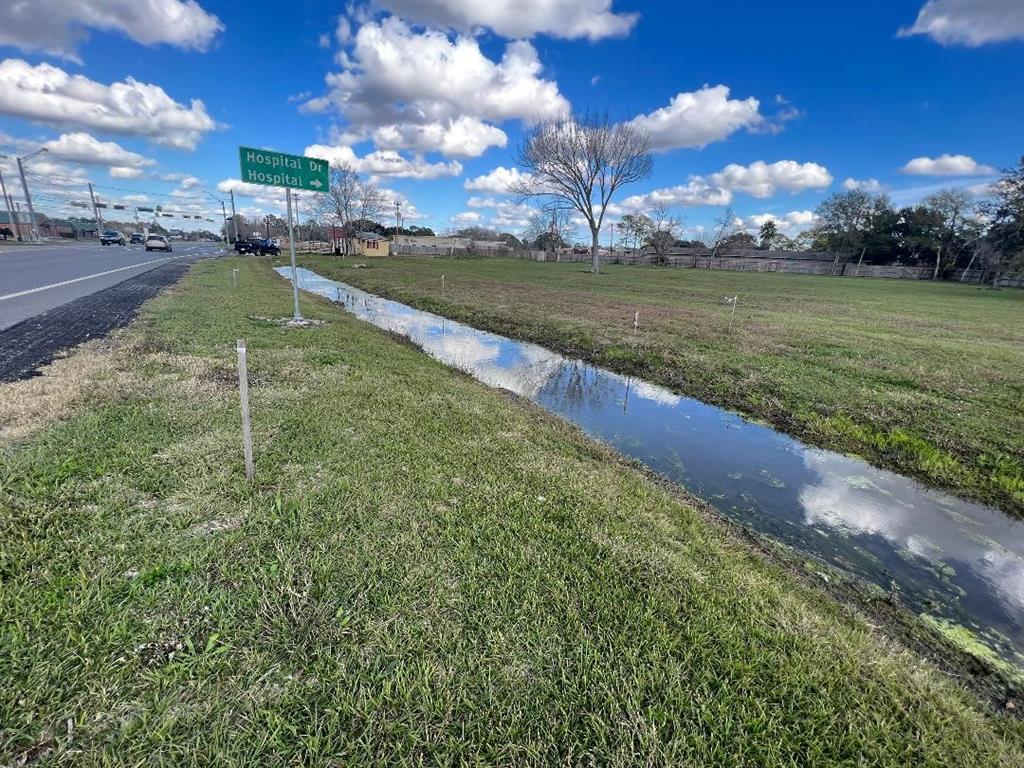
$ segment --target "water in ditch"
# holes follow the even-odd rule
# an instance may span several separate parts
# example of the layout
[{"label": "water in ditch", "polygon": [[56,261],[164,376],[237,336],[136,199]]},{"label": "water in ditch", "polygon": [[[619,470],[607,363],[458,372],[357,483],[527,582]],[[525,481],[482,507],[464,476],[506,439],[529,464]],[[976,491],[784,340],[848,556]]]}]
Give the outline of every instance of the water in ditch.
[{"label": "water in ditch", "polygon": [[[734,521],[876,585],[914,611],[965,628],[1007,662],[1024,668],[1024,522],[995,509],[961,500],[855,458],[815,448],[731,412],[674,393],[661,387],[573,360],[536,345],[485,332],[299,269],[299,288],[330,298],[360,319],[409,338],[431,356],[492,386],[506,388],[535,402],[703,498]],[[276,270],[290,280],[290,267]]]}]

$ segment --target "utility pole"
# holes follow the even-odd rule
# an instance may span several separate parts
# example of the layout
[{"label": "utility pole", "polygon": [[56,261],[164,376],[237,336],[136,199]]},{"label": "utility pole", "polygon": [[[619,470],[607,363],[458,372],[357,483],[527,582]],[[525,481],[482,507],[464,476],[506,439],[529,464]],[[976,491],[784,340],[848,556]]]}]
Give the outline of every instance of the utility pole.
[{"label": "utility pole", "polygon": [[2,191],[4,204],[8,214],[8,217],[13,226],[18,240],[21,240],[20,228],[14,216],[10,200],[8,197],[5,184],[3,180],[2,171],[0,171],[0,191]]},{"label": "utility pole", "polygon": [[398,236],[399,226],[400,207],[400,203],[397,199],[395,202],[395,218],[396,224],[394,240],[394,254],[392,255],[397,255]]},{"label": "utility pole", "polygon": [[225,244],[228,242],[228,230],[226,212],[225,204],[223,200],[221,200],[222,212],[224,223],[224,234],[223,236]]},{"label": "utility pole", "polygon": [[38,230],[36,224],[34,212],[29,191],[25,177],[23,166],[22,158],[16,158],[24,194],[29,213],[30,221],[30,229],[33,239],[39,241]]},{"label": "utility pole", "polygon": [[88,185],[88,186],[94,211],[94,216],[97,222],[97,235],[102,234],[103,224],[102,219],[96,200],[91,182]]},{"label": "utility pole", "polygon": [[[269,240],[270,238],[270,216],[268,213],[265,217],[265,223],[266,239]],[[290,194],[288,198],[289,204],[290,209]]]},{"label": "utility pole", "polygon": [[237,242],[238,240],[237,216],[235,208],[235,204],[233,190],[229,190],[232,210],[232,225],[234,237],[234,241]]}]

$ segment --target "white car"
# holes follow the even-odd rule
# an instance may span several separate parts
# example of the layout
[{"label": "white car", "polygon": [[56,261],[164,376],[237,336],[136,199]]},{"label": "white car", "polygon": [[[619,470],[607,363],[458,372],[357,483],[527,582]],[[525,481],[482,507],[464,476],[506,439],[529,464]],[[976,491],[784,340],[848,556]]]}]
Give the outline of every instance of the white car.
[{"label": "white car", "polygon": [[151,234],[146,237],[145,246],[146,251],[159,250],[170,252],[172,251],[172,246],[165,236]]}]

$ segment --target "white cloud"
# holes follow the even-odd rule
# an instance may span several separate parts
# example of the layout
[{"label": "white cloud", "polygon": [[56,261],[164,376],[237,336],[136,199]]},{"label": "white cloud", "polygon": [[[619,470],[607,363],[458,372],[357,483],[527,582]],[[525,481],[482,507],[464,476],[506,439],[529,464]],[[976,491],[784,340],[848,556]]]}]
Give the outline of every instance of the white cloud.
[{"label": "white cloud", "polygon": [[111,166],[108,172],[112,178],[133,179],[141,178],[145,175],[143,170],[141,168],[129,166]]},{"label": "white cloud", "polygon": [[963,176],[991,174],[995,172],[994,168],[979,163],[969,156],[965,155],[958,155],[944,154],[935,158],[923,156],[912,159],[901,169],[904,173],[915,175],[948,176]]},{"label": "white cloud", "polygon": [[657,207],[698,206],[717,206],[728,205],[732,200],[732,191],[718,186],[710,185],[703,177],[695,176],[686,184],[667,188],[663,188],[625,198],[621,203],[609,206],[609,212],[615,215],[648,211]]},{"label": "white cloud", "polygon": [[780,189],[794,193],[810,189],[823,189],[832,183],[833,178],[824,166],[811,162],[801,163],[791,160],[784,160],[769,164],[762,161],[757,161],[747,166],[736,164],[729,164],[721,171],[708,177],[712,185],[735,191],[744,192],[754,197],[763,198],[772,196]]},{"label": "white cloud", "polygon": [[509,194],[511,187],[515,184],[529,180],[530,176],[520,171],[516,168],[507,168],[500,166],[485,174],[465,181],[464,188],[468,190],[489,192],[499,194]]},{"label": "white cloud", "polygon": [[672,98],[669,105],[633,119],[631,123],[648,132],[652,149],[663,150],[684,147],[701,148],[710,143],[724,139],[741,128],[752,128],[762,124],[765,120],[759,111],[759,101],[753,97],[741,100],[729,98],[730,88],[724,85],[704,86],[695,92],[681,92]]},{"label": "white cloud", "polygon": [[884,191],[885,187],[881,182],[874,178],[860,180],[849,177],[842,184],[843,189],[850,190],[859,190],[867,192],[878,193]]},{"label": "white cloud", "polygon": [[486,58],[474,37],[459,36],[452,40],[444,33],[430,28],[419,33],[395,16],[380,21],[364,23],[351,42],[351,53],[342,50],[339,60],[343,70],[326,75],[327,95],[306,101],[301,109],[318,113],[335,107],[349,122],[347,131],[351,139],[368,137],[377,129],[385,128],[380,137],[393,149],[436,149],[455,156],[477,156],[489,146],[503,146],[504,134],[498,128],[484,124],[516,119],[535,121],[567,115],[570,106],[554,81],[540,78],[542,66],[531,43],[520,40],[508,43],[500,62]]},{"label": "white cloud", "polygon": [[420,157],[408,158],[392,150],[377,150],[359,158],[350,147],[344,145],[330,146],[316,144],[306,147],[304,152],[306,156],[323,159],[331,163],[348,163],[358,172],[375,176],[389,176],[422,180],[461,175],[463,166],[457,161],[431,163]]},{"label": "white cloud", "polygon": [[479,222],[482,218],[480,213],[473,211],[465,211],[455,214],[451,219],[453,223],[462,224],[474,224]]},{"label": "white cloud", "polygon": [[160,176],[161,180],[171,182],[179,183],[180,187],[187,189],[201,184],[201,180],[195,176],[182,173],[175,172],[173,173],[165,173]]},{"label": "white cloud", "polygon": [[629,33],[640,16],[636,13],[613,13],[611,0],[575,0],[571,3],[559,0],[451,0],[377,0],[379,5],[403,17],[426,25],[453,28],[470,33],[478,28],[488,28],[500,36],[513,39],[528,38],[538,34],[544,34],[559,38],[585,38],[592,41],[612,37],[621,37]]},{"label": "white cloud", "polygon": [[436,151],[449,157],[479,157],[491,146],[506,147],[508,137],[501,129],[469,116],[461,116],[445,123],[414,124],[410,123],[381,126],[372,133],[374,144],[380,149],[410,149],[422,152]]},{"label": "white cloud", "polygon": [[925,35],[942,45],[961,45],[972,47],[1024,38],[1024,8],[1019,0],[928,0],[921,9],[913,25],[899,30],[899,36]]},{"label": "white cloud", "polygon": [[81,164],[120,167],[138,172],[135,178],[142,175],[142,168],[154,165],[156,161],[125,149],[113,141],[103,142],[84,132],[65,133],[55,140],[46,141],[43,145],[52,157]]},{"label": "white cloud", "polygon": [[517,203],[507,200],[500,200],[489,197],[481,197],[473,196],[467,202],[468,207],[476,209],[485,209],[491,211],[488,223],[491,227],[501,230],[516,229],[526,227],[538,211],[527,204]]},{"label": "white cloud", "polygon": [[45,63],[34,66],[21,59],[8,59],[0,62],[0,114],[56,125],[72,124],[117,134],[145,136],[157,143],[183,149],[193,149],[204,134],[217,128],[217,124],[207,113],[202,101],[194,99],[188,107],[173,100],[160,86],[140,82],[130,77],[107,86],[80,75],[70,75],[61,69]]},{"label": "white cloud", "polygon": [[734,192],[742,192],[757,198],[770,197],[780,190],[796,193],[808,189],[822,189],[832,183],[832,177],[825,167],[815,163],[800,163],[789,159],[769,164],[762,161],[757,161],[747,166],[729,164],[719,172],[706,176],[694,175],[684,184],[631,196],[609,207],[609,212],[616,216],[623,213],[648,211],[656,207],[697,206],[723,206],[732,202]]},{"label": "white cloud", "polygon": [[[402,194],[396,191],[386,188],[382,188],[381,192],[385,200],[385,210],[393,213],[396,201],[400,206],[401,215],[404,223],[428,218],[427,215],[419,211],[415,204]],[[389,215],[386,215],[382,218],[387,219]],[[391,216],[391,222],[394,222],[393,216]]]},{"label": "white cloud", "polygon": [[149,196],[142,194],[130,194],[122,196],[122,199],[125,203],[140,204],[149,202]]},{"label": "white cloud", "polygon": [[285,209],[285,191],[279,188],[249,183],[233,178],[229,178],[218,183],[217,189],[224,193],[234,191],[236,195],[250,199],[267,209],[279,212]]},{"label": "white cloud", "polygon": [[78,61],[77,45],[88,36],[88,29],[120,32],[144,46],[165,43],[186,49],[205,50],[225,25],[215,16],[207,12],[194,0],[64,0],[42,4],[13,0],[0,5],[0,45],[9,45],[25,51],[40,51]]},{"label": "white cloud", "polygon": [[791,237],[814,226],[818,218],[812,210],[790,211],[781,217],[774,214],[768,213],[751,215],[742,220],[742,227],[752,233],[757,233],[765,221],[771,220],[775,222],[778,230],[784,234]]}]

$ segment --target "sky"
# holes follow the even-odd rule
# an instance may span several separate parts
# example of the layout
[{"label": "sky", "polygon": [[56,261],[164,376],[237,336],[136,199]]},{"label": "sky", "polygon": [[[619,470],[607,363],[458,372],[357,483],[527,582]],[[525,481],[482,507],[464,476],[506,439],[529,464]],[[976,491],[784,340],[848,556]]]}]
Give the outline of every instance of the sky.
[{"label": "sky", "polygon": [[[163,207],[172,226],[212,228],[231,189],[241,214],[283,213],[283,191],[239,182],[238,148],[241,144],[350,163],[401,205],[404,222],[444,231],[473,224],[521,234],[535,210],[507,194],[516,176],[514,150],[531,124],[587,110],[632,123],[648,132],[655,157],[652,177],[620,190],[610,217],[666,205],[696,237],[730,206],[752,231],[770,217],[790,236],[814,225],[814,208],[829,194],[854,187],[887,192],[896,205],[908,205],[943,187],[965,187],[980,195],[999,171],[1024,155],[1024,0],[865,0],[861,3],[592,0],[392,0],[366,2],[179,0],[8,0],[0,5],[0,154],[0,170],[13,198],[23,197],[12,157],[48,149],[25,164],[37,209],[52,216],[89,212],[69,205],[88,201],[88,182],[107,205]],[[297,203],[303,220],[313,199],[304,192]]]}]

